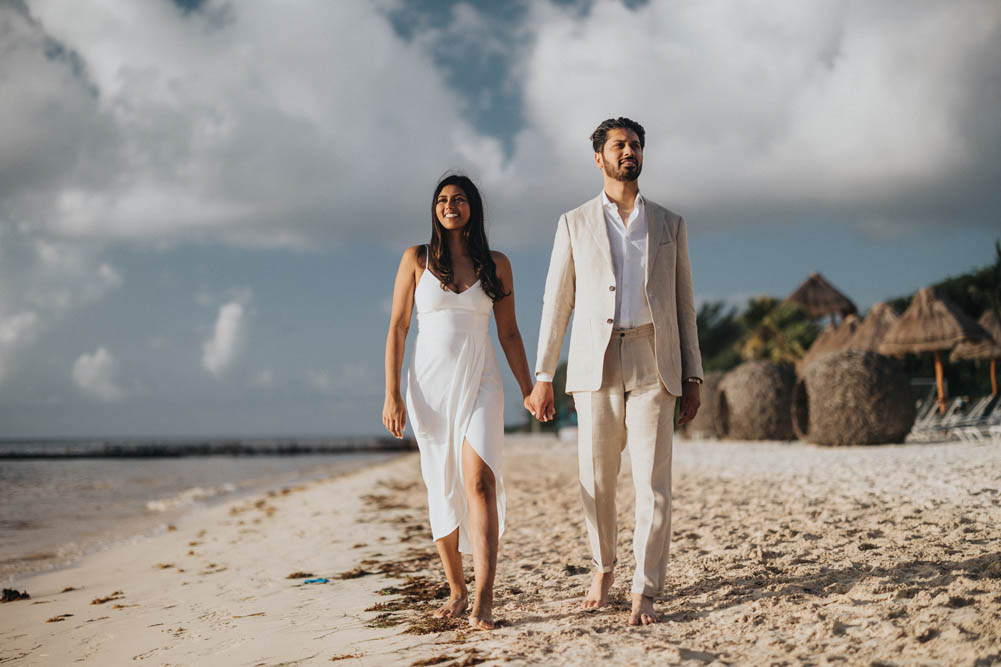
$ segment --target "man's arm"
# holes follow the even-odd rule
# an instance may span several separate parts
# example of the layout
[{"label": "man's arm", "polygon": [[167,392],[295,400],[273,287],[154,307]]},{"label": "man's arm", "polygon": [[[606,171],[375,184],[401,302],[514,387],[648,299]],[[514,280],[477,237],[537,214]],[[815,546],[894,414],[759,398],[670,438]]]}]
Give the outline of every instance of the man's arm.
[{"label": "man's arm", "polygon": [[676,283],[676,298],[680,347],[682,363],[683,392],[679,412],[679,425],[683,425],[695,417],[701,402],[699,382],[688,381],[690,377],[702,380],[703,373],[701,355],[699,347],[693,283],[687,241],[687,234],[685,220],[680,218],[677,237]]},{"label": "man's arm", "polygon": [[699,345],[693,283],[687,241],[687,234],[685,220],[680,218],[676,242],[677,242],[676,276],[675,281],[679,336],[682,365],[682,378],[703,378],[702,360]]},{"label": "man's arm", "polygon": [[563,340],[575,302],[575,272],[568,224],[565,214],[559,219],[546,281],[537,353],[536,376],[538,380],[529,399],[531,413],[543,422],[553,417],[553,393],[551,380],[555,373]]}]

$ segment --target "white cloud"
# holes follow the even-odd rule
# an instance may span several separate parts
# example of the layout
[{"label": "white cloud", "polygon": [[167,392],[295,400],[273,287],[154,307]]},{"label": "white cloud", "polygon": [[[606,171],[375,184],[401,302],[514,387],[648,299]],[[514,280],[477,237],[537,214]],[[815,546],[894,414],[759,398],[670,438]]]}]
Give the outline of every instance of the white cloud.
[{"label": "white cloud", "polygon": [[125,391],[118,385],[118,362],[104,347],[100,347],[92,354],[82,354],[75,362],[72,369],[72,378],[76,385],[85,393],[105,402],[112,402],[122,400],[125,396]]},{"label": "white cloud", "polygon": [[14,368],[15,346],[19,352],[28,351],[37,339],[70,312],[104,298],[109,292],[122,286],[125,280],[116,268],[102,259],[98,249],[51,238],[22,225],[4,224],[0,205],[0,383],[10,377]]},{"label": "white cloud", "polygon": [[231,366],[237,358],[246,335],[245,307],[240,301],[231,301],[220,307],[213,331],[212,337],[203,343],[202,367],[215,377],[221,377]]},{"label": "white cloud", "polygon": [[[423,44],[405,42],[393,30],[379,3],[332,3],[316,0],[291,6],[258,0],[231,4],[209,0],[200,11],[184,13],[168,2],[101,3],[69,7],[61,1],[35,0],[27,18],[13,8],[1,9],[0,36],[13,53],[0,68],[7,89],[31,93],[3,95],[0,117],[21,148],[0,156],[0,181],[8,180],[10,210],[18,217],[68,238],[174,241],[211,240],[250,246],[308,246],[314,241],[397,231],[402,211],[423,210],[435,177],[447,168],[472,162],[490,171],[500,155],[497,141],[475,134],[464,119],[462,96],[447,87]],[[29,188],[16,187],[18,160],[29,158],[40,175]],[[65,50],[59,57],[42,58],[54,41]],[[82,141],[101,130],[102,141]],[[44,109],[70,110],[46,116]]]},{"label": "white cloud", "polygon": [[22,312],[5,317],[0,309],[0,382],[2,382],[12,367],[16,349],[28,343],[37,328],[38,322],[38,315],[33,311]]},{"label": "white cloud", "polygon": [[[34,0],[26,16],[13,5],[0,9],[0,36],[6,48],[0,71],[7,92],[0,101],[0,191],[8,216],[62,238],[166,243],[207,241],[248,246],[305,246],[367,238],[400,245],[424,236],[424,226],[400,223],[420,216],[435,178],[448,168],[466,169],[484,185],[497,242],[520,246],[550,239],[554,217],[599,187],[586,136],[604,117],[628,114],[650,131],[643,188],[654,198],[725,227],[785,219],[827,218],[867,228],[877,219],[899,229],[901,221],[991,220],[1001,203],[992,186],[1000,172],[1001,130],[984,111],[1001,105],[996,77],[1001,6],[991,0],[946,4],[819,2],[678,3],[654,0],[632,11],[619,1],[600,0],[587,10],[544,2],[529,3],[526,17],[500,40],[485,14],[460,2],[445,25],[423,25],[409,42],[394,32],[384,10],[397,4],[209,0],[188,14],[163,1],[75,3]],[[508,59],[511,75],[497,83],[522,100],[524,125],[507,160],[500,141],[475,129],[468,119],[478,100],[464,97],[435,62],[451,49],[467,58]]]},{"label": "white cloud", "polygon": [[567,208],[601,186],[586,138],[602,118],[626,115],[643,123],[649,133],[642,187],[654,198],[688,213],[695,209],[722,226],[741,226],[781,219],[832,219],[865,227],[871,219],[893,220],[897,229],[916,221],[946,224],[979,215],[979,224],[990,224],[983,205],[1001,209],[1001,199],[985,174],[999,172],[1001,126],[984,123],[985,111],[1001,103],[994,73],[1001,64],[1001,5],[989,1],[942,4],[820,2],[806,3],[708,1],[696,3],[651,2],[634,11],[619,2],[598,1],[590,11],[533,3],[528,22],[537,28],[522,69],[526,127],[518,137],[509,172],[520,177],[498,185],[506,191],[505,218],[517,219],[519,210],[550,212],[554,198]]}]

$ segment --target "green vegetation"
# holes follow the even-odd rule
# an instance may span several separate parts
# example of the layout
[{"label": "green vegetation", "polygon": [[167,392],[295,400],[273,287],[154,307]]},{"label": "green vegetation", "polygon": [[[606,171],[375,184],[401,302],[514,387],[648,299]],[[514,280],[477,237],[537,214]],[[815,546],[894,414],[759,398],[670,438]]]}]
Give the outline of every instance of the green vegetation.
[{"label": "green vegetation", "polygon": [[750,298],[744,311],[739,314],[734,306],[727,309],[723,302],[707,302],[702,305],[697,315],[700,344],[705,372],[730,370],[743,361],[754,360],[768,360],[778,363],[794,363],[801,359],[820,331],[817,323],[799,306],[781,301],[771,296]]}]

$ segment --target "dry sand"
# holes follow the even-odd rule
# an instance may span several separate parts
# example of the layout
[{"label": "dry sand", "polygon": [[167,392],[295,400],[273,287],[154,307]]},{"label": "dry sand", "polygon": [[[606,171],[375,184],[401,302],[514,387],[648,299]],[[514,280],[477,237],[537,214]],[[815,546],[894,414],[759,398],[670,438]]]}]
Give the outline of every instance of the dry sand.
[{"label": "dry sand", "polygon": [[[625,625],[631,567],[632,488],[626,463],[620,477],[620,562],[611,606],[592,613],[577,610],[590,576],[576,480],[575,448],[552,441],[509,438],[504,472],[509,495],[508,529],[501,543],[496,615],[501,625],[494,632],[472,631],[460,623],[433,619],[428,613],[447,590],[430,539],[417,458],[413,454],[353,474],[203,511],[161,536],[92,556],[76,567],[23,581],[32,599],[0,604],[0,664],[296,665],[301,664],[431,665],[512,664],[922,664],[1001,665],[1001,451],[992,446],[957,443],[826,449],[795,443],[675,442],[674,532],[666,598],[657,605],[664,622],[639,629]],[[331,579],[329,583],[305,584],[298,572]]]}]

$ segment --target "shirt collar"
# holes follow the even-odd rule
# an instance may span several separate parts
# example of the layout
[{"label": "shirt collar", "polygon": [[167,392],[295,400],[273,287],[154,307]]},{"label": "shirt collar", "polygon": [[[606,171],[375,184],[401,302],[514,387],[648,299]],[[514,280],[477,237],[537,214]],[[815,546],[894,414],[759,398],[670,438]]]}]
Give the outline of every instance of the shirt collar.
[{"label": "shirt collar", "polygon": [[[601,193],[602,203],[605,208],[606,207],[616,206],[616,204],[610,200],[607,195],[603,188]],[[643,203],[643,198],[642,193],[638,191],[636,198],[634,201],[634,209]]]}]

